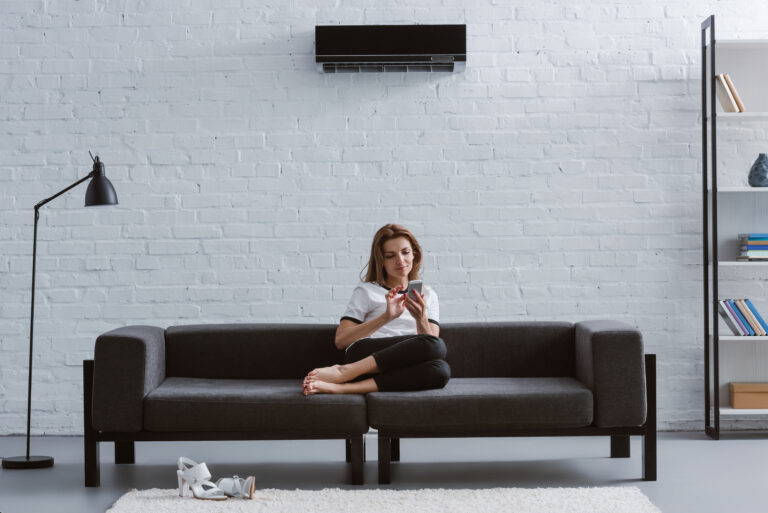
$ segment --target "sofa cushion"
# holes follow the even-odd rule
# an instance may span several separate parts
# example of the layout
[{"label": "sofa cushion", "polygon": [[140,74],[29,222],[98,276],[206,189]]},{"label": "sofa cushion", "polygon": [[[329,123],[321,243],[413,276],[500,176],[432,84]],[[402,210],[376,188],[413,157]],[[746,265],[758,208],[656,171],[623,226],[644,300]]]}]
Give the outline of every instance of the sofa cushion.
[{"label": "sofa cushion", "polygon": [[510,429],[585,427],[593,421],[593,399],[590,390],[574,378],[562,377],[547,378],[452,378],[443,389],[414,392],[375,392],[367,395],[368,419],[371,427],[384,430],[400,430],[415,433],[433,433],[461,431],[482,433]]},{"label": "sofa cushion", "polygon": [[325,434],[333,435],[365,433],[368,429],[364,396],[357,395],[303,395],[301,380],[236,380],[169,377],[144,399],[144,428],[148,431],[234,432],[268,435],[287,438]]}]

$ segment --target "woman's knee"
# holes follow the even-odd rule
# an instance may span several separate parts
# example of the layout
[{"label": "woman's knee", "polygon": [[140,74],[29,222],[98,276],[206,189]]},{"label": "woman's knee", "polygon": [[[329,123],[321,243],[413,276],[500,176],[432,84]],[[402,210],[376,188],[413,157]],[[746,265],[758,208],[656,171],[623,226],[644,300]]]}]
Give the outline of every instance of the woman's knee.
[{"label": "woman's knee", "polygon": [[431,371],[430,374],[430,379],[432,382],[433,388],[443,388],[449,382],[451,375],[451,370],[449,364],[444,360],[438,359],[428,362],[428,365]]},{"label": "woman's knee", "polygon": [[352,363],[361,360],[370,355],[376,350],[375,339],[365,338],[357,341],[350,346],[348,346],[344,352],[343,361],[345,363]]},{"label": "woman's knee", "polygon": [[426,349],[427,358],[436,360],[440,360],[444,359],[447,353],[446,345],[442,339],[433,335],[423,334],[420,338]]}]

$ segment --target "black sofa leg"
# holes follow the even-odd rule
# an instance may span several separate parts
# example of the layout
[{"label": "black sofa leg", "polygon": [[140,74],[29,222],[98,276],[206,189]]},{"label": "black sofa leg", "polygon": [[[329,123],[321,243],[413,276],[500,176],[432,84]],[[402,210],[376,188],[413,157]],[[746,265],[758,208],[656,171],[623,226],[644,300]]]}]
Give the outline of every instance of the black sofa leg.
[{"label": "black sofa leg", "polygon": [[610,438],[610,454],[611,458],[630,458],[630,439],[629,435],[612,435]]},{"label": "black sofa leg", "polygon": [[392,449],[391,438],[380,433],[379,432],[378,439],[378,480],[379,484],[391,484],[390,469],[390,461]]},{"label": "black sofa leg", "polygon": [[100,486],[100,458],[99,449],[100,443],[96,437],[96,433],[91,424],[92,412],[92,396],[93,368],[94,364],[93,360],[83,360],[84,420],[84,478],[86,487],[96,487]]},{"label": "black sofa leg", "polygon": [[400,438],[391,438],[391,462],[400,462]]},{"label": "black sofa leg", "polygon": [[356,485],[362,485],[364,482],[364,455],[365,451],[364,440],[364,435],[359,435],[348,440],[351,463],[351,484]]},{"label": "black sofa leg", "polygon": [[135,464],[135,445],[134,441],[114,441],[115,463],[118,464]]},{"label": "black sofa leg", "polygon": [[91,439],[86,436],[84,440],[85,474],[85,487],[100,487],[100,459],[99,442]]},{"label": "black sofa leg", "polygon": [[[345,454],[346,462],[349,463],[352,461],[351,450],[351,439],[346,439],[345,442]],[[365,436],[363,439],[363,462],[367,461],[366,460],[365,447]]]},{"label": "black sofa leg", "polygon": [[656,354],[645,354],[645,360],[646,386],[646,397],[647,411],[645,427],[645,434],[643,438],[643,480],[648,481],[657,481],[657,428],[656,405]]}]

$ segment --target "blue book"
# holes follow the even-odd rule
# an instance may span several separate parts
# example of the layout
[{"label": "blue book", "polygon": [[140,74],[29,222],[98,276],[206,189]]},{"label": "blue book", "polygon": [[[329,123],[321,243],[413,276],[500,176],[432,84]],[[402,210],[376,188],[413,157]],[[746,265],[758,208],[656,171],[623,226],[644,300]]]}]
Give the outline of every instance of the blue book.
[{"label": "blue book", "polygon": [[753,313],[757,320],[766,332],[768,332],[768,326],[757,310],[749,299],[745,299],[745,302],[752,312]]},{"label": "blue book", "polygon": [[736,320],[737,324],[741,331],[741,335],[746,336],[750,334],[742,322],[738,314],[734,311],[734,307],[730,304],[730,300],[724,300],[723,302],[726,307],[731,314]]},{"label": "blue book", "polygon": [[740,311],[738,307],[735,303],[733,299],[726,300],[731,307],[732,311],[737,315],[737,317],[746,329],[750,336],[754,336],[755,334],[754,330],[751,327],[746,319]]},{"label": "blue book", "polygon": [[768,239],[768,234],[760,233],[751,233],[745,234],[743,233],[738,235],[739,238],[749,238],[755,240]]}]

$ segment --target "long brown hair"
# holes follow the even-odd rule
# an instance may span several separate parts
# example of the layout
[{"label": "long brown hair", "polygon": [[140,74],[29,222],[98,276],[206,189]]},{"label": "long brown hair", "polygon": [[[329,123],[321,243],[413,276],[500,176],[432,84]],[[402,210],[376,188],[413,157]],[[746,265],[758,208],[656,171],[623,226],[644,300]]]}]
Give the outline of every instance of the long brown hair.
[{"label": "long brown hair", "polygon": [[384,265],[383,246],[387,241],[398,238],[403,237],[409,240],[414,255],[412,268],[407,279],[412,280],[417,279],[421,271],[422,253],[421,247],[412,233],[403,226],[395,224],[387,224],[379,229],[376,233],[372,242],[370,258],[366,265],[367,271],[364,281],[374,283],[385,284],[387,279],[387,275]]}]

